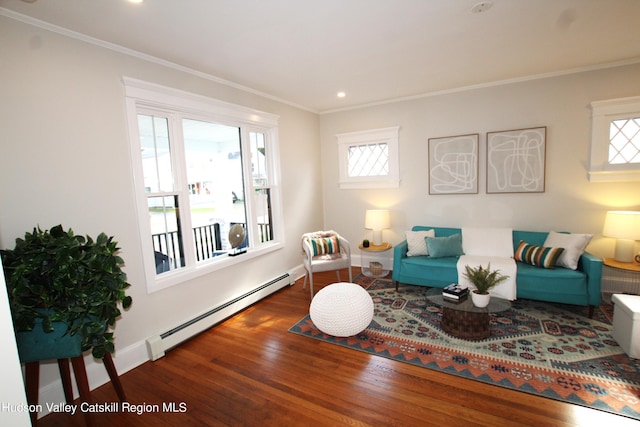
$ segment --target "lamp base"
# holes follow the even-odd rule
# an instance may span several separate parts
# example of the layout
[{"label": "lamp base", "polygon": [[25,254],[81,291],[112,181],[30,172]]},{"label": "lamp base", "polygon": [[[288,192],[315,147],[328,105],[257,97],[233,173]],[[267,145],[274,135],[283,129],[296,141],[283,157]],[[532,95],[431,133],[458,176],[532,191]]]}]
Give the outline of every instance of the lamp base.
[{"label": "lamp base", "polygon": [[619,262],[627,262],[629,263],[633,262],[634,256],[634,251],[635,241],[626,239],[617,239],[615,247],[615,254],[614,259]]},{"label": "lamp base", "polygon": [[376,230],[374,229],[372,233],[372,244],[376,246],[380,246],[382,243],[382,230]]}]

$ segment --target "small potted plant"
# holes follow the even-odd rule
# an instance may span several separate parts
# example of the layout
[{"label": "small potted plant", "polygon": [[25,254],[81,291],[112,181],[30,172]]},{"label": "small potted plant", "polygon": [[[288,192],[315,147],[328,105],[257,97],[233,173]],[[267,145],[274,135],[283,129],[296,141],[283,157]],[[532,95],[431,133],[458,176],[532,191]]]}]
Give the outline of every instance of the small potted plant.
[{"label": "small potted plant", "polygon": [[365,248],[369,248],[370,246],[370,241],[368,239],[364,239],[362,245]]},{"label": "small potted plant", "polygon": [[[95,240],[88,236],[75,235],[71,229],[65,230],[59,225],[44,231],[39,227],[17,239],[14,249],[0,251],[4,267],[10,305],[20,353],[31,353],[30,359],[43,360],[49,358],[73,357],[55,349],[56,345],[80,346],[82,352],[91,349],[94,357],[103,359],[106,352],[114,353],[113,334],[110,330],[121,313],[119,305],[126,309],[131,305],[133,299],[125,294],[125,289],[130,286],[122,269],[124,262],[117,254],[119,250],[113,238],[101,233]],[[54,332],[60,325],[63,330]]]},{"label": "small potted plant", "polygon": [[475,267],[471,267],[465,264],[465,276],[472,284],[476,288],[471,291],[472,301],[476,307],[486,307],[490,301],[490,296],[489,291],[496,286],[508,279],[508,276],[504,276],[497,270],[491,271],[490,262],[486,269],[481,265]]}]

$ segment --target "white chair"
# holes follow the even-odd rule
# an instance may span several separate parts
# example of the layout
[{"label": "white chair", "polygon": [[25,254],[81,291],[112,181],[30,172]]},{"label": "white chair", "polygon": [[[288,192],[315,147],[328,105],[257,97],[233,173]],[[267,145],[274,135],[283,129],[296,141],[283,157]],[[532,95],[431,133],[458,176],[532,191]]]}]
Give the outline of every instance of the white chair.
[{"label": "white chair", "polygon": [[306,288],[307,278],[309,276],[310,288],[310,293],[312,300],[314,295],[313,286],[313,272],[322,272],[335,270],[338,278],[338,282],[340,282],[340,269],[348,269],[349,275],[349,282],[352,282],[352,275],[350,245],[348,241],[337,233],[333,231],[318,231],[320,232],[307,233],[302,236],[302,246],[304,253],[304,266],[306,270],[303,288]]}]

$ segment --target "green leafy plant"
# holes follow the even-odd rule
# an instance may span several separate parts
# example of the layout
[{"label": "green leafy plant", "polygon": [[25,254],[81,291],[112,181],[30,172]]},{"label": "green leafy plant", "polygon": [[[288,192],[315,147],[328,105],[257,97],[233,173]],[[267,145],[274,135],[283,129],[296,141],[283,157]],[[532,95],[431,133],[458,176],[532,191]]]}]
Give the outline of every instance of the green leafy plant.
[{"label": "green leafy plant", "polygon": [[119,250],[114,239],[101,232],[95,240],[88,236],[75,235],[71,229],[65,231],[61,224],[44,231],[38,227],[15,242],[15,249],[1,251],[15,331],[33,331],[37,318],[42,319],[43,332],[52,332],[54,322],[66,322],[68,334],[80,334],[82,351],[91,349],[94,357],[103,358],[106,352],[114,353],[113,334],[109,330],[121,314],[119,304],[125,309],[130,307],[132,300],[124,291],[130,286],[122,269],[124,262],[117,254]]},{"label": "green leafy plant", "polygon": [[478,294],[488,294],[490,289],[491,289],[509,278],[509,276],[504,276],[497,270],[491,271],[490,264],[489,262],[486,269],[481,265],[475,267],[471,267],[465,264],[465,276],[476,288]]}]

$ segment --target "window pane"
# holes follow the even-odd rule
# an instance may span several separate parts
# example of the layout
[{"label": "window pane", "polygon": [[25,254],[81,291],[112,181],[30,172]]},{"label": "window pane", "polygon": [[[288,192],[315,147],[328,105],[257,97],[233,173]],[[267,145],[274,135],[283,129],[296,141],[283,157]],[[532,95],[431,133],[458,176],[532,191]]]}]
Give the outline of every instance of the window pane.
[{"label": "window pane", "polygon": [[255,199],[254,201],[257,212],[258,232],[259,233],[258,240],[261,243],[267,242],[273,240],[273,229],[270,193],[270,189],[260,189],[255,191]]},{"label": "window pane", "polygon": [[185,266],[182,236],[179,219],[179,210],[177,196],[166,196],[162,197],[148,197],[148,206],[156,269],[156,273],[159,274],[181,267]]},{"label": "window pane", "polygon": [[230,227],[235,224],[241,224],[246,227],[246,217],[245,200],[240,143],[240,128],[189,119],[183,119],[183,128],[187,182],[189,195],[191,220],[193,229],[196,260],[202,261],[221,254],[231,249],[228,237]]},{"label": "window pane", "polygon": [[353,177],[380,176],[388,175],[389,171],[389,160],[388,145],[384,143],[371,144],[350,146],[348,152],[348,176]]},{"label": "window pane", "polygon": [[145,192],[169,192],[174,191],[170,145],[167,118],[144,115],[139,114],[138,118],[140,145],[141,145]]},{"label": "window pane", "polygon": [[265,135],[262,133],[250,132],[251,159],[252,163],[252,174],[254,186],[259,187],[268,186],[268,177],[266,163],[266,158]]},{"label": "window pane", "polygon": [[640,163],[640,118],[626,119],[615,120],[610,123],[609,164],[616,164]]}]

